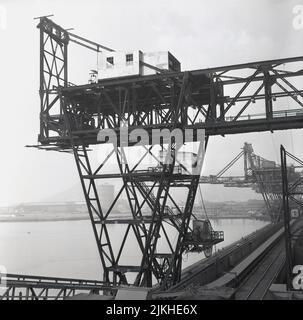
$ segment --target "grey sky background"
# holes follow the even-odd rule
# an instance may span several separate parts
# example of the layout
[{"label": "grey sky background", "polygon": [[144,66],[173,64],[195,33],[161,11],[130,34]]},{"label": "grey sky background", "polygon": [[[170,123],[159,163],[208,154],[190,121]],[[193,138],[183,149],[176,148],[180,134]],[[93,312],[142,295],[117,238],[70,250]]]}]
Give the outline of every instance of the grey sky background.
[{"label": "grey sky background", "polygon": [[[41,0],[14,0],[6,1],[0,0],[0,5],[7,9],[7,27],[0,31],[0,62],[1,158],[0,205],[29,201],[40,201],[80,183],[72,156],[23,148],[27,144],[36,144],[39,125],[39,34],[33,17],[49,14],[55,14],[54,21],[66,28],[74,27],[77,34],[118,50],[131,49],[139,49],[145,51],[169,50],[181,61],[183,71],[192,69],[303,55],[303,30],[294,30],[292,23],[294,16],[292,12],[294,5],[303,4],[303,0],[224,0],[176,1],[114,0],[110,1],[98,0]],[[211,138],[204,169],[204,173],[216,173],[237,154],[245,141],[253,143],[256,153],[273,160],[278,160],[279,145],[283,143],[290,151],[303,158],[302,138],[303,130],[293,130],[275,133],[259,133],[231,136],[223,138]],[[86,59],[82,52],[78,52],[69,65],[74,82],[86,83],[89,69],[96,63],[96,57],[92,55]],[[210,198],[216,198],[215,192],[208,192]],[[233,191],[225,191],[232,196]],[[252,193],[244,196],[252,197]]]}]

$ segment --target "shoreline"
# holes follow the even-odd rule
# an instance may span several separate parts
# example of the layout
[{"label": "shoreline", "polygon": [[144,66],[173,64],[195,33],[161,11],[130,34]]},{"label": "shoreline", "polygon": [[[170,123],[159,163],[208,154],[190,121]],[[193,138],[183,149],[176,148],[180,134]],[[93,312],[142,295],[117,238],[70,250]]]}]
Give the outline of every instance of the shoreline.
[{"label": "shoreline", "polygon": [[76,221],[89,220],[89,216],[87,217],[83,217],[85,216],[81,217],[55,217],[37,218],[30,217],[26,218],[22,217],[23,218],[15,218],[17,217],[11,218],[1,218],[0,216],[0,223],[3,222],[7,223],[20,222],[50,222],[69,221]]},{"label": "shoreline", "polygon": [[[49,217],[51,216],[45,217],[32,217],[34,216],[28,217],[23,217],[25,216],[19,217],[4,217],[2,218],[0,214],[0,223],[27,222],[50,222],[71,221],[83,221],[87,220],[91,221],[90,220],[88,213],[87,216],[81,215],[83,216],[77,216],[55,217]],[[229,219],[236,220],[242,219],[253,220],[268,221],[265,219],[252,217],[250,216],[224,216],[220,217],[209,217],[210,220],[225,220]],[[122,214],[115,216],[119,219],[123,219],[125,216],[129,216],[127,215]],[[202,216],[201,219],[203,219]]]}]

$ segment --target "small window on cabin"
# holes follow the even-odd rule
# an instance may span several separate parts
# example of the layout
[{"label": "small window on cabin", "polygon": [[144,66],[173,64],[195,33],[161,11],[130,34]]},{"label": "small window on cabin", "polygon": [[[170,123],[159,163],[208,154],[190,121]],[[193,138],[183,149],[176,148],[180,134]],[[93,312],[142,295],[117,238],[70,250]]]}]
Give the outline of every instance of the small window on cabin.
[{"label": "small window on cabin", "polygon": [[113,67],[114,63],[114,57],[108,57],[106,58],[107,64],[107,66],[108,68]]},{"label": "small window on cabin", "polygon": [[126,63],[127,65],[132,64],[133,64],[133,54],[126,54]]}]

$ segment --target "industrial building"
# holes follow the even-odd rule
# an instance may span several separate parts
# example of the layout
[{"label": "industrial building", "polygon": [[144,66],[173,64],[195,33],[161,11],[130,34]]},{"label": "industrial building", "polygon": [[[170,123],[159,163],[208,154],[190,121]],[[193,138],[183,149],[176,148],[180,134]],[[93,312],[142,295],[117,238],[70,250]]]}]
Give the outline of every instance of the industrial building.
[{"label": "industrial building", "polygon": [[139,76],[152,75],[166,71],[181,72],[181,67],[180,63],[169,51],[155,52],[143,52],[139,50],[134,51],[109,51],[111,52],[104,51],[99,54],[99,68],[97,71],[97,78],[100,80],[104,79],[122,77]]}]

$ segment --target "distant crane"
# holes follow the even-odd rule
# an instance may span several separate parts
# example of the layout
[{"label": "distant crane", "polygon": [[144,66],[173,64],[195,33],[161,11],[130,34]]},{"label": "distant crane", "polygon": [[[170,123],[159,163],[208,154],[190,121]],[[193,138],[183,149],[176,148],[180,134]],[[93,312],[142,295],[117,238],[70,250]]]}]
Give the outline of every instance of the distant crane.
[{"label": "distant crane", "polygon": [[[221,184],[226,187],[251,188],[258,193],[261,193],[266,205],[267,212],[270,216],[272,221],[275,222],[279,221],[281,217],[282,203],[282,181],[281,166],[272,161],[265,159],[262,157],[255,154],[252,145],[248,143],[245,143],[241,152],[224,167],[220,172],[215,175],[203,176],[199,179],[201,184]],[[224,176],[228,170],[234,166],[240,159],[243,159],[243,165],[244,171],[243,176]],[[288,175],[290,183],[294,181],[300,177],[300,175],[293,166],[288,166]]]}]

